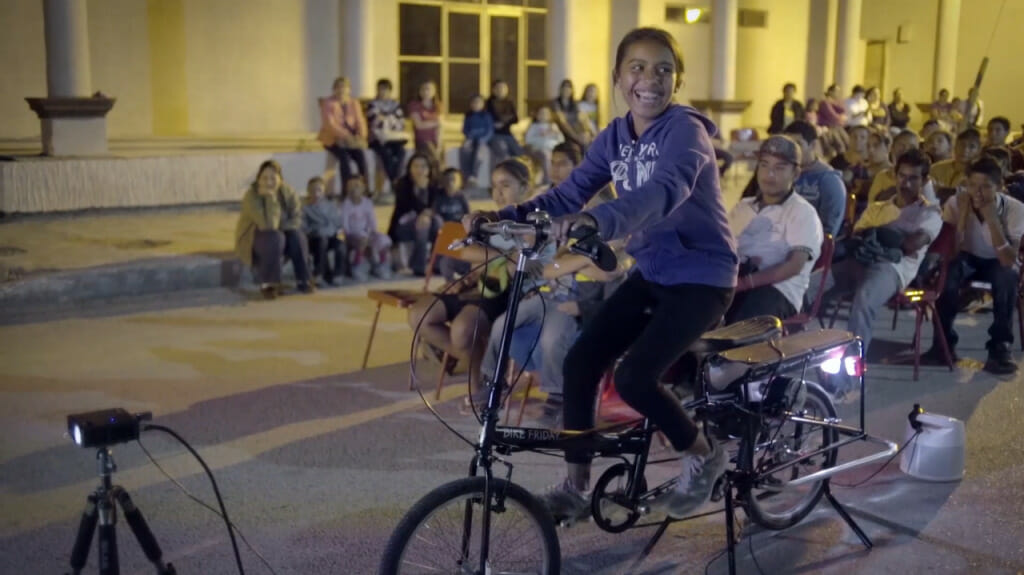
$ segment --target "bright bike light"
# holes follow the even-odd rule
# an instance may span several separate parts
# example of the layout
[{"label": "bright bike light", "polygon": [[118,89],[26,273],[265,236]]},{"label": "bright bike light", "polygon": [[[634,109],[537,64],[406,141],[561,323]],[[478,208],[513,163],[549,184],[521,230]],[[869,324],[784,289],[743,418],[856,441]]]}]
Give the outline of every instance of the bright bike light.
[{"label": "bright bike light", "polygon": [[820,367],[822,371],[828,374],[833,375],[838,374],[843,366],[842,357],[833,357],[823,361]]},{"label": "bright bike light", "polygon": [[849,356],[844,358],[844,362],[845,372],[852,377],[858,377],[864,373],[863,364],[859,356]]}]

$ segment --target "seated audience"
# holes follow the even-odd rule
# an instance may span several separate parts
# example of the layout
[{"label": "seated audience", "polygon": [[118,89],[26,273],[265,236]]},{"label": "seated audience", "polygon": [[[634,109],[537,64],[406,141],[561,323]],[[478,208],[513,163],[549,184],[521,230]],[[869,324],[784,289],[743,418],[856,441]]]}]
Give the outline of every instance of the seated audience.
[{"label": "seated audience", "polygon": [[519,120],[514,100],[509,97],[509,85],[504,81],[499,79],[493,82],[491,96],[487,99],[486,106],[494,121],[494,134],[489,143],[492,154],[492,166],[508,158],[522,155],[523,151],[517,140],[511,133],[511,128],[517,124]]},{"label": "seated audience", "polygon": [[431,207],[440,190],[436,186],[436,172],[429,156],[422,152],[415,152],[408,162],[406,172],[399,180],[395,193],[396,197],[394,209],[388,229],[388,233],[397,250],[395,265],[399,271],[404,273],[410,270],[416,275],[423,276],[425,272],[430,246],[437,234],[439,227],[434,219]]},{"label": "seated audience", "polygon": [[818,135],[816,128],[808,122],[796,121],[785,128],[785,134],[793,138],[801,148],[801,164],[798,176],[794,184],[794,190],[811,204],[817,212],[824,233],[837,237],[843,224],[846,206],[846,192],[840,173],[818,158],[815,145]]},{"label": "seated audience", "polygon": [[[941,229],[942,219],[938,206],[930,203],[924,198],[923,187],[928,175],[930,163],[926,155],[918,150],[910,150],[898,158],[896,166],[898,193],[889,200],[871,203],[854,225],[854,238],[847,241],[849,257],[834,263],[825,283],[827,297],[853,295],[847,329],[862,338],[866,351],[871,343],[873,322],[878,311],[898,292],[904,289],[916,275],[924,254]],[[820,280],[815,272],[810,280],[816,291]],[[812,300],[817,294],[809,289],[807,300]],[[833,390],[840,395],[850,390],[838,388]],[[846,380],[845,384],[852,385],[852,380]]]},{"label": "seated audience", "polygon": [[468,187],[477,188],[477,174],[480,160],[479,155],[482,145],[487,145],[494,134],[494,121],[490,113],[486,110],[483,98],[478,94],[471,97],[469,104],[469,109],[464,116],[463,128],[464,142],[460,151],[460,165],[463,177]]},{"label": "seated audience", "polygon": [[740,275],[733,301],[724,319],[729,324],[762,315],[770,315],[784,319],[796,314],[802,305],[812,268],[819,255],[823,239],[822,226],[812,205],[793,190],[801,162],[800,146],[792,139],[781,134],[767,139],[760,148],[755,176],[758,190],[756,197],[742,199],[729,213],[729,224],[737,243],[737,252],[740,258]]},{"label": "seated audience", "polygon": [[934,129],[926,136],[922,136],[925,142],[924,147],[924,151],[929,155],[930,159],[933,163],[944,161],[952,158],[953,142],[952,134],[943,129]]},{"label": "seated audience", "polygon": [[888,113],[890,120],[890,127],[894,130],[906,130],[909,123],[911,110],[910,106],[905,100],[901,88],[894,89],[892,101],[888,104]]},{"label": "seated audience", "polygon": [[1004,176],[1005,193],[1011,197],[1020,201],[1024,201],[1024,172],[1021,171],[1013,172],[1010,168],[1012,161],[1010,149],[1003,147],[986,148],[983,152],[983,156],[992,158],[997,161],[1001,168]]},{"label": "seated audience", "polygon": [[588,125],[587,130],[591,134],[595,136],[603,126],[600,121],[599,114],[598,87],[592,83],[585,86],[581,100],[577,103],[581,117],[581,121],[585,121]]},{"label": "seated audience", "polygon": [[545,174],[550,173],[550,164],[551,154],[555,146],[563,142],[566,138],[559,127],[553,120],[552,110],[546,106],[541,106],[537,110],[533,121],[527,130],[524,139],[527,147],[539,153],[544,159],[543,169]]},{"label": "seated audience", "polygon": [[944,129],[952,129],[955,125],[952,119],[953,104],[950,101],[950,91],[944,88],[939,90],[937,98],[932,104],[930,110],[931,119],[936,121]]},{"label": "seated audience", "polygon": [[[344,242],[338,237],[341,226],[341,217],[337,203],[326,197],[324,181],[321,177],[314,177],[307,183],[307,201],[302,210],[302,228],[305,233],[314,264],[313,277],[322,277],[328,285],[335,285],[335,280],[344,274],[346,260]],[[328,259],[328,253],[333,256],[333,265]],[[358,179],[362,176],[349,176]]]},{"label": "seated audience", "polygon": [[281,168],[277,161],[267,160],[260,165],[256,179],[246,192],[242,200],[241,211],[235,233],[235,251],[245,266],[254,268],[257,282],[264,297],[272,299],[278,295],[282,279],[282,259],[285,255],[292,263],[300,292],[307,293],[314,291],[307,265],[307,250],[306,239],[301,232],[301,202],[298,196],[288,185],[283,183]]},{"label": "seated audience", "polygon": [[[920,134],[920,138],[922,142],[926,142],[932,133],[939,131],[943,129],[939,121],[932,119],[928,119],[923,125]],[[935,161],[933,157],[931,161]]]},{"label": "seated audience", "polygon": [[565,78],[560,85],[558,96],[552,102],[550,108],[552,119],[562,134],[564,138],[575,143],[585,150],[595,135],[589,131],[590,126],[581,115],[580,110],[574,96],[574,87],[572,81]]},{"label": "seated audience", "polygon": [[369,146],[377,155],[393,191],[395,184],[400,176],[405,156],[405,146],[409,138],[405,125],[402,109],[398,101],[391,97],[393,86],[389,79],[380,79],[377,84],[377,96],[368,105],[367,119],[369,126]]},{"label": "seated audience", "polygon": [[777,101],[773,106],[770,113],[770,125],[768,131],[769,134],[781,134],[788,125],[795,121],[805,119],[805,113],[803,105],[795,99],[796,86],[792,83],[786,83],[783,88],[783,98]]},{"label": "seated audience", "polygon": [[[443,223],[452,222],[461,222],[462,218],[470,212],[470,207],[462,186],[462,179],[459,171],[453,168],[447,168],[442,175],[442,188],[443,192],[437,195],[432,205],[432,210],[439,228]],[[468,272],[471,266],[468,262],[451,258],[446,256],[439,256],[437,264],[437,268],[446,280],[452,281],[456,274],[462,275]]]},{"label": "seated audience", "polygon": [[[1017,366],[1010,355],[1013,338],[1013,322],[1018,287],[1017,252],[1024,230],[1024,204],[1004,194],[1002,170],[993,158],[983,158],[969,165],[966,172],[966,189],[951,197],[944,205],[943,216],[945,221],[956,226],[958,254],[949,266],[944,289],[937,303],[937,311],[950,349],[954,351],[959,338],[953,324],[960,302],[959,291],[972,280],[988,282],[992,287],[993,312],[987,345],[988,357],[983,369],[995,374],[1010,374],[1016,372]],[[931,348],[926,354],[929,359],[944,361],[937,333]]]},{"label": "seated audience", "polygon": [[[351,87],[348,78],[340,77],[334,81],[332,97],[320,99],[321,126],[318,138],[322,144],[337,160],[342,182],[346,181],[351,173],[350,159],[356,164],[358,174],[366,175],[366,162],[363,150],[367,147],[367,124],[360,102],[351,95]],[[334,194],[332,177],[327,186],[330,195]]]},{"label": "seated audience", "polygon": [[847,130],[849,137],[849,144],[844,152],[836,156],[830,161],[830,165],[841,172],[848,191],[855,194],[865,181],[870,182],[867,166],[868,160],[867,147],[870,131],[865,125],[854,125]]},{"label": "seated audience", "polygon": [[367,266],[374,276],[386,279],[391,278],[391,265],[390,250],[392,243],[389,237],[379,231],[374,207],[367,197],[365,182],[361,177],[352,177],[346,183],[346,195],[340,206],[340,222],[347,246],[347,262],[353,278],[362,281],[367,279]]},{"label": "seated audience", "polygon": [[[427,344],[459,360],[468,360],[470,366],[479,366],[487,346],[487,337],[495,320],[504,313],[508,302],[510,282],[510,266],[514,266],[514,260],[479,245],[471,245],[460,251],[460,258],[483,268],[466,276],[444,293],[437,295],[438,304],[434,304],[435,297],[422,298],[409,311],[409,324],[415,328],[419,325],[421,338]],[[532,175],[528,162],[513,158],[499,163],[492,172],[492,188],[495,200],[499,207],[515,205],[525,201],[530,196]],[[480,370],[470,369],[471,396],[466,398],[466,407],[472,402],[479,403],[485,399],[486,390],[481,384]],[[492,236],[491,245],[499,250],[510,250],[515,244]]]},{"label": "seated audience", "polygon": [[[987,125],[987,130],[986,147],[999,147],[1008,146],[1007,141],[1010,130],[1010,123],[1008,119],[1001,116],[991,118]],[[1024,170],[1024,152],[1012,148],[1008,148],[1011,155],[1011,160],[1010,171],[1013,172]]]},{"label": "seated audience", "polygon": [[442,149],[441,141],[443,121],[442,105],[437,95],[437,85],[432,81],[428,81],[421,84],[418,91],[418,98],[411,101],[407,108],[409,115],[413,122],[415,149],[429,159],[435,173],[440,169]]},{"label": "seated audience", "polygon": [[840,128],[846,124],[847,120],[847,112],[843,104],[840,100],[840,87],[834,84],[826,89],[825,98],[821,100],[818,112],[818,119],[819,125],[830,130]]},{"label": "seated audience", "polygon": [[867,150],[867,169],[869,177],[867,184],[870,186],[877,174],[892,167],[890,160],[890,139],[887,133],[872,132],[869,136]]},{"label": "seated audience", "polygon": [[[877,173],[872,181],[871,187],[868,193],[867,201],[872,202],[889,199],[897,194],[898,189],[895,168],[890,167]],[[917,135],[909,130],[904,130],[894,137],[890,153],[890,159],[894,161],[908,151],[912,149],[919,149],[919,141]],[[930,177],[923,187],[923,194],[929,202],[939,205]]]},{"label": "seated audience", "polygon": [[888,127],[890,123],[888,108],[881,99],[879,88],[872,86],[867,91],[865,97],[868,103],[868,114],[870,118],[870,125],[877,128],[883,129]]},{"label": "seated audience", "polygon": [[938,196],[943,202],[954,193],[956,188],[964,182],[968,166],[981,156],[981,136],[978,130],[971,127],[957,135],[952,159],[937,162],[932,166],[931,176],[935,183]]},{"label": "seated audience", "polygon": [[870,117],[868,112],[869,104],[865,96],[865,90],[861,85],[856,85],[852,89],[850,97],[844,102],[844,107],[847,114],[845,127],[868,126],[870,122]]}]

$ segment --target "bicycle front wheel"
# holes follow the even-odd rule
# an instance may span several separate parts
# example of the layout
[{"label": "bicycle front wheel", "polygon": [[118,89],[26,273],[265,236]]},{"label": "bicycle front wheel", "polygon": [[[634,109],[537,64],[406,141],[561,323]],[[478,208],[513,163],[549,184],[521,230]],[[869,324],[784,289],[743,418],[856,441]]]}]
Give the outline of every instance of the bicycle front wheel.
[{"label": "bicycle front wheel", "polygon": [[[429,493],[412,507],[399,524],[388,542],[379,571],[380,575],[407,575],[444,573],[466,575],[482,575],[480,559],[484,505],[484,477],[467,477],[444,485]],[[501,479],[491,479],[489,550],[486,575],[557,575],[560,571],[560,549],[554,522],[540,502],[522,487]]]}]

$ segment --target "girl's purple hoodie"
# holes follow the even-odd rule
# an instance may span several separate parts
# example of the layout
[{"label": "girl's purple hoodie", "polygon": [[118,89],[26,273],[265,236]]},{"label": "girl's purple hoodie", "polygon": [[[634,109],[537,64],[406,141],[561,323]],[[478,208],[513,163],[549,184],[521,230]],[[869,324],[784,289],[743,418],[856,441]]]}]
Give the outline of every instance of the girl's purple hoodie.
[{"label": "girl's purple hoodie", "polygon": [[498,217],[522,221],[529,212],[542,209],[554,217],[578,212],[603,186],[612,181],[619,196],[616,200],[602,204],[587,212],[597,221],[600,234],[607,240],[631,236],[625,250],[636,259],[638,271],[649,281],[665,285],[688,283],[735,288],[738,269],[738,259],[723,202],[714,150],[710,137],[717,131],[711,121],[691,107],[673,104],[653,122],[639,139],[633,134],[631,114],[616,119],[594,140],[583,161],[563,184],[523,204],[501,210]]}]

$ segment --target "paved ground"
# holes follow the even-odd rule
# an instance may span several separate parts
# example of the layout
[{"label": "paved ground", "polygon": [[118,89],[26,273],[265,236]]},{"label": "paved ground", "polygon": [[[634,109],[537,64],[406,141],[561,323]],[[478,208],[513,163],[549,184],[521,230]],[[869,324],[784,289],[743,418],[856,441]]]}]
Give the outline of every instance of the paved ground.
[{"label": "paved ground", "polygon": [[[155,421],[178,430],[198,448],[214,470],[233,520],[280,574],[373,573],[390,530],[411,504],[432,488],[463,475],[471,453],[433,418],[407,389],[409,332],[400,313],[385,309],[369,371],[357,372],[372,311],[359,286],[254,303],[227,291],[211,291],[99,311],[92,317],[32,322],[0,329],[0,573],[58,573],[64,570],[85,496],[96,486],[94,452],[74,447],[63,431],[66,413],[116,406],[155,412]],[[1022,482],[1024,456],[1021,378],[998,379],[977,371],[988,317],[979,315],[962,318],[965,360],[955,373],[928,366],[914,383],[908,366],[872,364],[868,390],[868,428],[894,440],[904,437],[905,415],[913,403],[967,421],[967,475],[961,483],[929,484],[903,476],[894,463],[863,487],[835,490],[876,542],[875,550],[866,553],[838,517],[823,504],[798,527],[777,534],[751,529],[740,548],[740,573],[756,573],[750,547],[764,573],[1024,573]],[[235,572],[224,527],[214,515],[190,501],[147,460],[137,444],[117,446],[118,481],[130,490],[179,573],[227,574]],[[650,528],[610,536],[587,524],[560,532],[567,573],[624,573],[649,536]],[[724,527],[719,516],[673,527],[638,573],[699,573],[724,547]],[[212,494],[198,466],[171,440],[151,432],[142,439],[167,470],[198,496],[212,503]],[[516,456],[515,479],[534,490],[559,478],[561,463],[541,456]],[[880,320],[876,349],[891,356],[908,340],[913,318],[905,316],[894,333]],[[120,531],[123,573],[151,573],[122,521]],[[438,410],[461,431],[474,434],[474,425],[454,408],[463,386],[447,386]],[[247,573],[269,573],[243,546]],[[872,467],[838,479],[849,484],[874,471]],[[708,572],[725,573],[724,559],[717,560]],[[656,468],[652,473],[663,477],[673,470]]]}]

